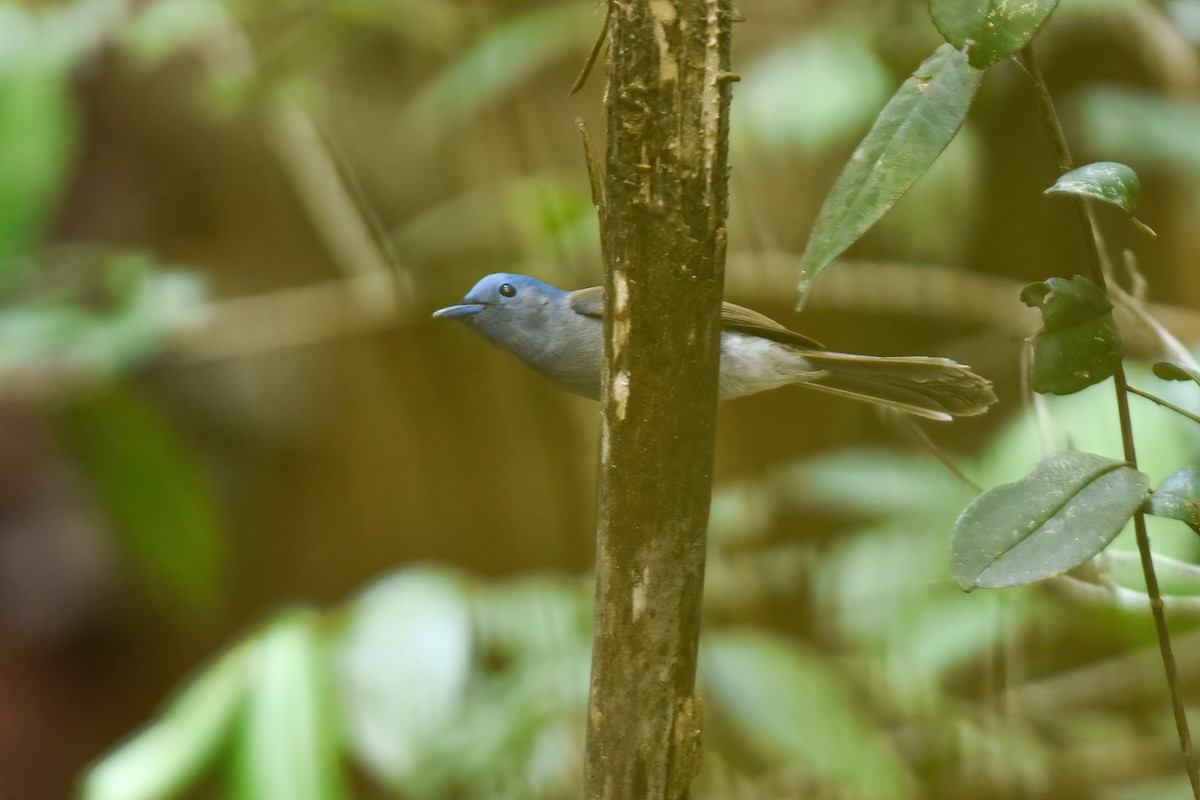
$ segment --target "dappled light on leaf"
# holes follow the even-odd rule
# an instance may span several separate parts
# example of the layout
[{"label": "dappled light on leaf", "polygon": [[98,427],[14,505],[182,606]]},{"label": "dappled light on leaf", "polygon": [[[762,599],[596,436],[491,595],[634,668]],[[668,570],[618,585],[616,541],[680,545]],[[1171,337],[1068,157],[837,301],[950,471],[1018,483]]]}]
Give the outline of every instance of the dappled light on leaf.
[{"label": "dappled light on leaf", "polygon": [[802,304],[819,272],[864,234],[932,164],[960,128],[984,74],[972,68],[964,55],[949,45],[943,45],[913,73],[887,104],[834,185],[819,214],[804,254],[799,293]]},{"label": "dappled light on leaf", "polygon": [[951,565],[959,585],[968,590],[976,587],[995,588],[1034,582],[1072,569],[1102,550],[1123,528],[1141,504],[1149,488],[1148,477],[1119,461],[1088,453],[1070,452],[1046,456],[1029,476],[1018,483],[1001,485],[983,493],[963,511],[956,523],[951,540]]},{"label": "dappled light on leaf", "polygon": [[1140,198],[1140,183],[1136,173],[1126,165],[1114,162],[1097,162],[1079,167],[1061,175],[1052,186],[1045,190],[1045,194],[1067,194],[1096,200],[1117,206],[1129,213],[1133,213]]},{"label": "dappled light on leaf", "polygon": [[1058,0],[1035,0],[1024,2],[1010,2],[1006,0],[990,0],[983,2],[956,0],[930,0],[930,10],[934,23],[947,41],[967,54],[973,67],[983,69],[1016,53],[1032,39],[1058,4]]}]

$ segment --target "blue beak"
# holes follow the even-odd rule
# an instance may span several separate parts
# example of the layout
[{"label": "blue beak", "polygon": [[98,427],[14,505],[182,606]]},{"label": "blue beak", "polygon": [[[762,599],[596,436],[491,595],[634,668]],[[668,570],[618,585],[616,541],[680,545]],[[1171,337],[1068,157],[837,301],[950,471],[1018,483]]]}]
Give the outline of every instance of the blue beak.
[{"label": "blue beak", "polygon": [[469,316],[480,312],[484,309],[484,305],[479,303],[463,303],[450,306],[435,311],[432,316],[436,318],[454,319]]}]

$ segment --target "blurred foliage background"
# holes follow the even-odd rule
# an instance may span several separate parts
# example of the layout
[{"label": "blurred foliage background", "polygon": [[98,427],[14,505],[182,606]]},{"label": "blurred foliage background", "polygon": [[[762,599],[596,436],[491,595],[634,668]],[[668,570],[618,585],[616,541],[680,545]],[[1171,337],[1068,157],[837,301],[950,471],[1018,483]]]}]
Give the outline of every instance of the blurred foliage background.
[{"label": "blurred foliage background", "polygon": [[[604,19],[586,0],[259,0],[77,0],[0,5],[0,798],[279,797],[551,798],[576,796],[587,666],[597,407],[562,393],[478,338],[428,319],[489,271],[518,270],[570,287],[599,283],[597,230],[575,117],[602,136],[602,68],[575,97],[567,93]],[[974,494],[873,409],[795,390],[744,399],[721,410],[703,674],[710,744],[698,798],[1172,798],[1186,792],[1147,613],[1047,586],[963,595],[951,581],[945,551],[953,519]],[[981,486],[1021,477],[1047,448],[1071,445],[1117,456],[1119,439],[1106,386],[1032,410],[1021,382],[1022,341],[1033,323],[1017,295],[1022,283],[1077,272],[1082,250],[1067,205],[1041,196],[1056,176],[1025,76],[1014,63],[992,69],[964,131],[909,195],[819,283],[801,319],[791,314],[799,253],[827,190],[890,93],[941,41],[918,0],[741,0],[736,31],[728,295],[843,351],[950,355],[996,381],[1003,402],[989,416],[926,429]],[[1159,233],[1153,240],[1102,212],[1109,248],[1137,263],[1155,314],[1189,345],[1200,339],[1200,1],[1064,0],[1036,43],[1078,159],[1129,162],[1143,179],[1140,217]],[[1155,481],[1198,456],[1196,428],[1135,399],[1142,469]],[[1195,534],[1166,522],[1152,530],[1156,548],[1177,558],[1171,592],[1197,595]],[[1184,680],[1194,702],[1200,664],[1195,605],[1183,597],[1173,618]],[[1138,570],[1118,544],[1101,568],[1136,589]],[[1195,410],[1194,385],[1153,388]],[[79,778],[123,737],[152,719],[142,735]],[[1135,354],[1155,355],[1135,328],[1125,331]]]}]

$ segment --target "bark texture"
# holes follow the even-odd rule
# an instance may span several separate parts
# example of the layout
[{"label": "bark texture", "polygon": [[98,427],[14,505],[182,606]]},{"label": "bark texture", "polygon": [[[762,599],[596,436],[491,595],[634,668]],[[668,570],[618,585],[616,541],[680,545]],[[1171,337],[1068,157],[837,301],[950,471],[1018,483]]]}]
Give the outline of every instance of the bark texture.
[{"label": "bark texture", "polygon": [[611,0],[609,22],[610,51],[607,85],[607,143],[605,155],[606,381],[602,428],[598,528],[596,619],[585,765],[585,796],[591,800],[682,798],[698,768],[702,711],[694,691],[713,456],[727,196],[727,113],[733,76],[729,71],[731,0]]}]

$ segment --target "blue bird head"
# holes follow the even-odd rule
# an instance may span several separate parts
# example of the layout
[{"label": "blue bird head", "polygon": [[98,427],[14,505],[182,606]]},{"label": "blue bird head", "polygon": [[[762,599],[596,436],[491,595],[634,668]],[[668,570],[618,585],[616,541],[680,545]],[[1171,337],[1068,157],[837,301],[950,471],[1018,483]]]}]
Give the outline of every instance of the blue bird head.
[{"label": "blue bird head", "polygon": [[530,276],[510,273],[497,273],[482,278],[459,303],[436,311],[433,316],[461,321],[495,344],[519,357],[551,380],[570,391],[594,398],[599,397],[603,357],[603,344],[601,323],[597,315],[579,311],[572,301],[580,294],[565,291]]},{"label": "blue bird head", "polygon": [[553,327],[557,302],[566,296],[566,292],[542,281],[526,275],[510,273],[494,273],[483,278],[456,304],[440,309],[432,314],[436,318],[455,319],[464,323],[494,342],[527,358],[544,345],[529,340],[548,333],[547,327]]}]

